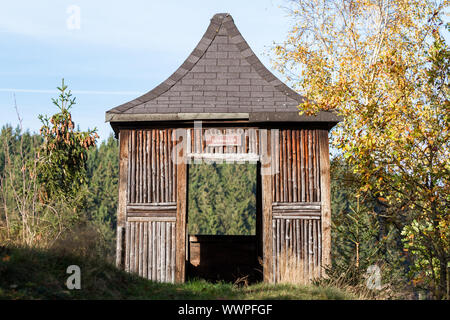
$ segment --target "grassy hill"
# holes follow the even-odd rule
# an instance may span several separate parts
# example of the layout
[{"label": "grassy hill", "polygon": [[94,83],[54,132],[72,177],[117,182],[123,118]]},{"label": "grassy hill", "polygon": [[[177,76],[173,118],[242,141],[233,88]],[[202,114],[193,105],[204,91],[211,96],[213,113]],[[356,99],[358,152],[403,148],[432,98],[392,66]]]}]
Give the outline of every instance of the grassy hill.
[{"label": "grassy hill", "polygon": [[[331,287],[326,288],[314,286],[299,286],[283,284],[273,285],[261,283],[248,286],[239,286],[228,283],[210,283],[203,280],[190,281],[184,284],[169,284],[157,283],[126,273],[99,259],[83,258],[59,252],[24,248],[6,247],[0,247],[0,299],[330,299],[356,299],[350,294]],[[78,265],[81,270],[81,290],[68,290],[65,284],[68,276],[65,271],[69,265]]]}]

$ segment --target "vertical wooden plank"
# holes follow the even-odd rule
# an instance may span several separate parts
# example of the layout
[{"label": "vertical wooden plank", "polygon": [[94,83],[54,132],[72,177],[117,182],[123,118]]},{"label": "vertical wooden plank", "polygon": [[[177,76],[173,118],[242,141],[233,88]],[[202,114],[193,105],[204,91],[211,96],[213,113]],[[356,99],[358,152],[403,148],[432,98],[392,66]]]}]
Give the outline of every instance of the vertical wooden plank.
[{"label": "vertical wooden plank", "polygon": [[164,138],[164,130],[160,130],[159,132],[160,138],[159,148],[160,156],[160,173],[159,171],[160,182],[159,187],[160,185],[160,202],[165,202],[165,168],[166,164],[165,162],[164,143],[165,145]]},{"label": "vertical wooden plank", "polygon": [[153,281],[157,281],[157,231],[156,224],[158,223],[153,221],[152,224],[152,240],[151,244],[152,250],[152,279]]},{"label": "vertical wooden plank", "polygon": [[292,199],[293,203],[298,201],[298,196],[297,175],[297,171],[298,167],[297,160],[297,143],[296,134],[299,130],[292,130],[292,157],[293,155],[292,164],[292,176],[293,184]]},{"label": "vertical wooden plank", "polygon": [[131,222],[130,225],[130,233],[129,252],[129,272],[134,272],[134,232],[134,222]]},{"label": "vertical wooden plank", "polygon": [[264,130],[264,131],[260,131],[266,141],[267,145],[266,147],[261,148],[263,153],[260,158],[264,160],[264,171],[261,165],[261,174],[264,173],[261,177],[262,206],[263,224],[263,277],[264,281],[269,282],[273,279],[272,270],[273,249],[274,251],[272,237],[273,239],[272,216],[272,180],[272,169],[271,136],[271,130]]},{"label": "vertical wooden plank", "polygon": [[296,159],[295,163],[296,169],[296,177],[295,177],[297,185],[297,201],[301,202],[301,162],[300,157],[301,159],[300,148],[300,130],[295,130],[295,139]]},{"label": "vertical wooden plank", "polygon": [[136,203],[140,203],[140,163],[141,165],[140,158],[140,130],[136,130],[135,151],[135,194],[136,198],[135,201]]},{"label": "vertical wooden plank", "polygon": [[135,138],[136,132],[137,131],[134,130],[130,131],[131,135],[131,172],[130,170],[131,177],[131,181],[129,189],[131,194],[130,197],[130,202],[133,203],[135,202],[135,188],[136,184],[135,169],[136,160],[135,155]]},{"label": "vertical wooden plank", "polygon": [[131,228],[130,247],[130,272],[135,272],[135,245],[136,241],[135,236],[135,222],[133,222],[129,224],[131,224]]},{"label": "vertical wooden plank", "polygon": [[288,202],[288,195],[287,188],[288,184],[287,169],[287,164],[286,147],[287,143],[286,134],[286,130],[282,130],[282,147],[281,145],[282,153],[282,158],[281,162],[282,166],[282,175],[283,179],[282,186],[283,198],[282,198],[284,202]]},{"label": "vertical wooden plank", "polygon": [[161,222],[157,221],[156,222],[156,266],[157,270],[156,275],[156,280],[159,282],[161,282]]},{"label": "vertical wooden plank", "polygon": [[151,228],[152,223],[150,220],[147,224],[147,277],[148,279],[152,279],[152,241],[152,226]]},{"label": "vertical wooden plank", "polygon": [[175,266],[176,260],[175,262],[176,252],[176,232],[175,223],[171,223],[171,238],[172,236],[171,244],[172,242],[171,249],[171,283],[174,283],[175,279]]},{"label": "vertical wooden plank", "polygon": [[301,253],[300,248],[301,250],[301,246],[300,229],[300,219],[296,219],[295,222],[295,229],[296,233],[295,233],[296,251],[296,260],[297,266],[299,266],[301,257],[300,255]]},{"label": "vertical wooden plank", "polygon": [[255,130],[256,140],[256,153],[259,154],[259,150],[260,150],[261,143],[260,139],[261,137],[259,133],[260,129],[253,129]]},{"label": "vertical wooden plank", "polygon": [[176,155],[177,157],[177,205],[176,234],[176,265],[175,280],[180,283],[185,282],[185,262],[186,254],[185,250],[186,244],[186,223],[187,179],[187,168],[185,156],[186,141],[182,141],[183,145],[183,148],[180,148],[179,153]]},{"label": "vertical wooden plank", "polygon": [[330,166],[329,151],[328,134],[328,130],[320,130],[319,148],[320,168],[321,204],[322,244],[322,268],[330,265],[331,261],[331,189]]},{"label": "vertical wooden plank", "polygon": [[128,273],[130,270],[130,254],[131,236],[131,227],[130,223],[126,222],[126,236],[125,255],[125,269]]},{"label": "vertical wooden plank", "polygon": [[140,243],[139,238],[140,238],[139,233],[139,222],[136,222],[135,225],[135,241],[134,245],[135,251],[135,273],[139,274],[139,241]]},{"label": "vertical wooden plank", "polygon": [[316,150],[316,142],[317,144],[316,137],[316,130],[311,130],[312,139],[311,143],[312,155],[312,164],[313,190],[312,198],[314,202],[318,201],[317,198],[317,188],[318,184],[317,183],[317,170],[316,163],[317,165]]},{"label": "vertical wooden plank", "polygon": [[143,180],[142,185],[143,190],[142,191],[143,195],[143,199],[141,200],[145,203],[148,203],[147,192],[147,155],[148,157],[147,148],[147,130],[143,130],[142,135],[142,163],[143,161],[142,170],[142,176]]},{"label": "vertical wooden plank", "polygon": [[171,273],[170,269],[171,263],[171,249],[172,245],[171,240],[172,242],[171,231],[171,222],[166,222],[166,282],[171,282]]},{"label": "vertical wooden plank", "polygon": [[139,160],[138,158],[139,164],[139,199],[140,203],[144,202],[143,197],[143,163],[144,165],[143,158],[143,130],[139,130]]},{"label": "vertical wooden plank", "polygon": [[286,149],[286,156],[287,176],[287,191],[288,189],[287,200],[288,202],[292,202],[292,197],[293,199],[292,192],[293,187],[292,170],[292,153],[291,144],[292,146],[291,139],[291,130],[289,129],[290,130],[286,130],[286,144],[287,142]]},{"label": "vertical wooden plank", "polygon": [[271,278],[273,283],[277,282],[276,281],[277,268],[276,263],[277,262],[276,255],[276,220],[274,219],[272,219],[272,276]]},{"label": "vertical wooden plank", "polygon": [[148,263],[148,255],[147,257],[148,251],[148,228],[147,226],[148,222],[143,222],[143,248],[142,267],[142,276],[146,278],[147,278],[147,274],[148,266],[147,261]]},{"label": "vertical wooden plank", "polygon": [[167,155],[168,174],[167,178],[168,182],[168,199],[169,203],[174,201],[173,195],[172,182],[173,177],[173,173],[172,148],[172,143],[171,141],[172,131],[170,128],[167,133]]},{"label": "vertical wooden plank", "polygon": [[271,159],[271,168],[272,188],[272,202],[278,201],[276,199],[276,167],[275,163],[276,159],[276,151],[275,147],[277,143],[273,141],[275,138],[273,132],[273,130],[268,130],[270,133],[270,140],[268,140],[271,144],[270,151],[272,156]]},{"label": "vertical wooden plank", "polygon": [[166,223],[168,222],[161,222],[161,269],[161,281],[164,282],[166,281]]},{"label": "vertical wooden plank", "polygon": [[146,164],[147,182],[147,203],[151,203],[151,156],[152,158],[151,149],[151,130],[147,130],[146,133],[146,144],[147,160]]},{"label": "vertical wooden plank", "polygon": [[278,183],[279,195],[278,202],[282,202],[284,201],[283,184],[283,158],[282,147],[283,143],[282,134],[282,130],[279,130],[279,143],[278,147],[279,171],[279,176]]},{"label": "vertical wooden plank", "polygon": [[170,196],[169,192],[170,192],[169,182],[171,177],[169,175],[169,168],[170,164],[169,149],[168,132],[167,128],[164,132],[165,140],[164,148],[165,158],[165,169],[164,173],[165,179],[165,202],[170,202]]},{"label": "vertical wooden plank", "polygon": [[286,241],[285,228],[285,224],[286,220],[284,219],[279,219],[280,227],[280,257],[282,264],[282,274],[285,275],[286,273],[286,264],[287,260],[286,251]]},{"label": "vertical wooden plank", "polygon": [[160,185],[161,181],[160,170],[160,137],[159,130],[155,130],[156,137],[155,146],[156,163],[155,172],[155,180],[156,185],[155,187],[156,191],[155,198],[155,202],[161,202],[160,197]]},{"label": "vertical wooden plank", "polygon": [[300,154],[299,152],[300,158],[300,171],[301,191],[301,201],[304,202],[306,201],[306,195],[305,174],[305,157],[304,138],[304,134],[305,130],[300,130],[300,143],[299,141],[300,149]]},{"label": "vertical wooden plank", "polygon": [[139,155],[138,161],[139,165],[139,201],[140,203],[144,202],[143,195],[143,163],[144,165],[143,156],[143,130],[139,130],[139,149],[138,147]]},{"label": "vertical wooden plank", "polygon": [[280,253],[281,249],[280,240],[281,236],[280,235],[280,219],[275,219],[276,221],[276,258],[277,268],[276,281],[277,283],[280,279],[281,270],[280,261]]},{"label": "vertical wooden plank", "polygon": [[312,137],[312,130],[308,130],[308,185],[309,187],[308,192],[309,200],[307,201],[314,201],[314,186],[313,167],[314,163],[313,159],[313,155],[312,144],[313,144]]},{"label": "vertical wooden plank", "polygon": [[318,221],[318,274],[319,272],[318,276],[321,277],[322,275],[322,238],[321,236],[322,232],[321,227],[321,223],[319,219]]},{"label": "vertical wooden plank", "polygon": [[131,137],[132,136],[130,131],[129,130],[125,131],[128,132],[128,150],[127,155],[128,159],[127,172],[127,185],[126,190],[127,196],[127,200],[130,204],[132,202],[131,199],[131,172],[132,174],[131,167],[132,158],[131,156],[132,152],[131,147],[132,144]]},{"label": "vertical wooden plank", "polygon": [[282,161],[281,154],[281,150],[280,145],[281,147],[281,137],[280,130],[277,129],[276,134],[277,136],[275,140],[276,142],[275,146],[276,150],[276,166],[277,170],[276,185],[276,199],[277,203],[282,201],[281,194],[281,183],[282,185],[281,170],[282,167],[281,162]]},{"label": "vertical wooden plank", "polygon": [[296,238],[296,227],[295,223],[297,219],[293,219],[291,220],[290,231],[290,237],[291,247],[290,249],[291,259],[294,267],[296,268],[296,243],[297,245]]},{"label": "vertical wooden plank", "polygon": [[320,197],[321,192],[320,187],[320,148],[319,144],[320,142],[320,132],[319,130],[315,130],[316,136],[316,145],[315,143],[316,149],[316,171],[317,169],[316,175],[317,183],[316,181],[317,189],[317,196],[316,201],[319,202],[320,202],[321,196]]},{"label": "vertical wooden plank", "polygon": [[312,230],[313,238],[313,266],[314,270],[313,274],[314,278],[317,277],[317,229],[317,225],[315,220],[312,220],[313,226]]},{"label": "vertical wooden plank", "polygon": [[308,266],[309,274],[309,280],[311,280],[313,275],[313,245],[312,226],[312,220],[308,220],[308,253],[309,253],[308,257],[308,261],[309,267]]},{"label": "vertical wooden plank", "polygon": [[143,233],[144,233],[143,222],[139,222],[139,257],[138,262],[139,260],[139,275],[142,276],[143,276],[143,244],[144,240]]},{"label": "vertical wooden plank", "polygon": [[287,269],[289,269],[291,261],[291,257],[290,252],[291,247],[290,228],[290,223],[291,223],[290,219],[286,219],[285,222],[285,239],[286,247],[285,251],[286,261],[286,265]]},{"label": "vertical wooden plank", "polygon": [[156,148],[156,130],[153,129],[152,132],[151,150],[152,156],[151,170],[152,180],[152,188],[151,195],[152,193],[152,198],[151,202],[155,203],[156,201],[157,203],[156,192],[156,186],[157,182],[156,177],[156,163],[157,159]]},{"label": "vertical wooden plank", "polygon": [[311,191],[310,180],[310,169],[311,165],[310,160],[310,130],[305,130],[305,146],[304,144],[305,150],[305,187],[306,201],[310,202],[311,201],[311,197],[310,196],[311,194],[310,189]]},{"label": "vertical wooden plank", "polygon": [[304,279],[307,279],[308,272],[308,245],[307,226],[307,221],[309,220],[304,220],[302,221],[303,225],[303,263],[304,275]]}]

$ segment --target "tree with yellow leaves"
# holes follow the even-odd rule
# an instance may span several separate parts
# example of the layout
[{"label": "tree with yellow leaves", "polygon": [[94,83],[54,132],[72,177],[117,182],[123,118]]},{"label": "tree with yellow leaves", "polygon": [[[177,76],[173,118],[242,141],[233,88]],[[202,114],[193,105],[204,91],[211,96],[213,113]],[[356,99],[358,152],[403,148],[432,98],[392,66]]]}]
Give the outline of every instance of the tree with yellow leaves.
[{"label": "tree with yellow leaves", "polygon": [[334,110],[344,118],[333,133],[333,144],[361,179],[361,192],[369,192],[386,205],[391,218],[404,228],[403,233],[415,259],[426,261],[421,266],[428,269],[429,282],[437,298],[448,297],[449,229],[449,178],[450,174],[449,121],[450,110],[448,81],[449,77],[450,53],[443,35],[450,30],[443,20],[449,7],[449,1],[413,0],[301,0],[291,2],[291,13],[294,19],[293,27],[284,43],[275,47],[276,60],[275,65],[307,100],[299,106],[301,112],[311,114],[321,110]]}]

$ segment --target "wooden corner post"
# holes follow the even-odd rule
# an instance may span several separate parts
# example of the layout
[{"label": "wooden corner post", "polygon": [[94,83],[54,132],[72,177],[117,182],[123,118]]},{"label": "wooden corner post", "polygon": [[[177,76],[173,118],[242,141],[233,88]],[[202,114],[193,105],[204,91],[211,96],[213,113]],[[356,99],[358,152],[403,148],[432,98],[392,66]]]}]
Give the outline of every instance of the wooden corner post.
[{"label": "wooden corner post", "polygon": [[185,282],[186,248],[186,228],[187,194],[187,172],[186,149],[186,136],[181,134],[181,137],[176,137],[183,139],[177,141],[176,154],[176,180],[177,186],[176,190],[177,196],[176,230],[176,257],[175,280],[176,282],[181,283]]},{"label": "wooden corner post", "polygon": [[321,204],[322,239],[323,243],[322,248],[322,268],[331,264],[331,189],[330,166],[329,143],[328,134],[328,130],[320,130],[319,148],[320,154],[319,153],[320,163],[320,182]]},{"label": "wooden corner post", "polygon": [[263,225],[263,276],[264,282],[272,282],[273,278],[272,273],[272,249],[272,205],[272,173],[273,175],[271,148],[272,148],[271,137],[271,130],[263,130],[268,134],[263,134],[267,137],[260,136],[260,142],[265,140],[267,144],[261,148],[261,155],[262,164],[261,162],[262,188],[262,203]]},{"label": "wooden corner post", "polygon": [[129,130],[121,130],[119,133],[119,187],[117,216],[116,245],[116,266],[121,269],[124,269],[124,236],[126,221],[127,188],[128,162],[128,144]]}]

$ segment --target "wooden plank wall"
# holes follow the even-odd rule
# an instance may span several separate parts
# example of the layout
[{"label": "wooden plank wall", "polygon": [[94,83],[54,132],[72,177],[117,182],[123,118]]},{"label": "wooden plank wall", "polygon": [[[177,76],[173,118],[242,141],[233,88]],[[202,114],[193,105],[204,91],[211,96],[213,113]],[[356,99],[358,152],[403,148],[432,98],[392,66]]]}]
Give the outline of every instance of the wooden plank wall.
[{"label": "wooden plank wall", "polygon": [[291,282],[298,281],[306,283],[321,275],[322,253],[321,202],[319,144],[320,130],[304,129],[282,129],[275,134],[272,129],[272,135],[278,135],[273,142],[271,149],[274,167],[277,168],[272,177],[272,267],[272,282],[278,282],[282,281]]},{"label": "wooden plank wall", "polygon": [[162,221],[162,219],[152,220],[154,219],[137,219],[129,218],[127,222],[126,239],[126,252],[125,261],[126,271],[138,274],[138,275],[155,281],[166,282],[174,282],[175,278],[175,222],[171,221]]},{"label": "wooden plank wall", "polygon": [[[307,282],[316,277],[321,276],[321,266],[329,262],[329,188],[323,185],[329,182],[328,130],[306,129],[271,129],[266,132],[255,128],[239,128],[243,138],[241,146],[207,146],[204,137],[208,128],[192,128],[184,130],[186,141],[184,155],[191,159],[198,155],[202,156],[226,154],[241,156],[245,159],[269,159],[272,163],[272,176],[262,176],[263,227],[265,280],[274,282],[289,281],[289,277],[302,278]],[[182,206],[177,201],[183,191],[187,187],[177,189],[177,184],[182,184],[186,179],[185,166],[172,162],[174,154],[172,136],[175,129],[137,129],[125,131],[121,138],[121,148],[126,148],[128,153],[121,151],[121,170],[126,172],[126,194],[124,188],[124,177],[121,172],[120,200],[122,198],[119,215],[124,216],[124,203],[126,198],[126,223],[121,223],[121,227],[125,229],[123,256],[125,270],[132,272],[156,281],[184,281],[184,257],[179,250],[184,250],[185,244],[180,237],[185,240],[186,217],[181,217]],[[264,150],[261,141],[266,136],[272,139],[268,150]],[[216,133],[236,132],[236,128],[215,128]],[[183,174],[177,176],[177,169]]]},{"label": "wooden plank wall", "polygon": [[273,145],[273,156],[279,170],[273,176],[273,182],[272,197],[274,202],[320,202],[320,174],[319,153],[319,130],[279,130],[278,137],[279,143]]},{"label": "wooden plank wall", "polygon": [[128,185],[128,203],[172,203],[176,202],[176,165],[171,161],[173,145],[172,138],[171,140],[173,129],[151,129],[147,130],[136,130],[130,131],[129,140],[129,148]]},{"label": "wooden plank wall", "polygon": [[174,282],[176,266],[176,211],[177,185],[176,174],[177,168],[172,159],[172,129],[142,129],[129,131],[128,140],[127,202],[126,210],[125,253],[125,270],[155,281],[166,282]]}]

